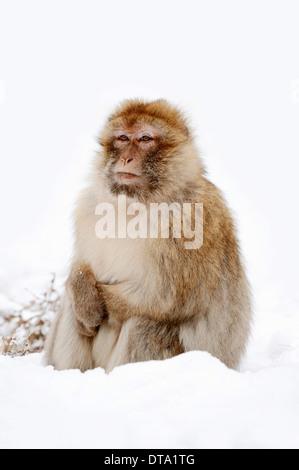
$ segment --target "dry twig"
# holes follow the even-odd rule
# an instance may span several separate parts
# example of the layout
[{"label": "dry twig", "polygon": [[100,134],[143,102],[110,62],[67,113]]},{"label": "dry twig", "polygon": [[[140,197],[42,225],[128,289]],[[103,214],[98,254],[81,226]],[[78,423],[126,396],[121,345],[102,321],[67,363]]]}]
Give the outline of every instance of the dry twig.
[{"label": "dry twig", "polygon": [[45,340],[52,322],[59,309],[60,300],[60,296],[55,287],[56,276],[53,274],[48,289],[40,296],[34,295],[33,300],[28,305],[24,305],[21,309],[12,313],[0,312],[0,326],[4,324],[9,327],[11,334],[0,339],[0,354],[8,355],[13,357],[26,355],[42,351],[44,346]]}]

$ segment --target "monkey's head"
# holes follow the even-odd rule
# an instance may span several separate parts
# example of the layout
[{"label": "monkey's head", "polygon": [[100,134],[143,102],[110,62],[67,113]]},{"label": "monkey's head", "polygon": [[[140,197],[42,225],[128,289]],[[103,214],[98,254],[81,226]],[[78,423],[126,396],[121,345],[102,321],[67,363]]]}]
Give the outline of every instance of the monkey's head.
[{"label": "monkey's head", "polygon": [[104,150],[103,157],[105,184],[111,193],[116,196],[123,194],[129,197],[143,202],[167,200],[176,198],[180,199],[198,185],[198,180],[202,171],[201,163],[194,146],[192,137],[188,128],[186,120],[180,111],[163,100],[148,102],[137,100],[123,102],[110,117],[100,137],[100,143]]}]

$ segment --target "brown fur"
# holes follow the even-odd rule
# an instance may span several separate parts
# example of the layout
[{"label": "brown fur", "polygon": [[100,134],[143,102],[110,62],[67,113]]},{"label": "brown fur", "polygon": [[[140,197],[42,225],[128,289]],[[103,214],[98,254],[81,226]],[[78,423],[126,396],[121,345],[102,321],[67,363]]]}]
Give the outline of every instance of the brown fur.
[{"label": "brown fur", "polygon": [[189,132],[187,122],[182,113],[176,108],[171,106],[164,100],[159,100],[151,102],[145,102],[141,100],[128,100],[120,105],[112,115],[110,116],[108,121],[117,126],[117,125],[130,127],[137,122],[141,122],[144,118],[146,122],[155,126],[160,122],[169,127],[171,131],[175,130],[176,134],[179,133],[189,137]]},{"label": "brown fur", "polygon": [[78,331],[84,335],[92,337],[96,335],[99,326],[107,316],[107,313],[104,301],[96,279],[89,266],[83,264],[73,266],[68,282],[69,288],[72,298],[73,307],[76,314],[75,317],[75,321]]},{"label": "brown fur", "polygon": [[173,357],[183,353],[184,349],[179,338],[179,328],[174,326],[171,322],[166,323],[153,321],[153,319],[146,317],[148,318],[141,318],[137,321],[136,321],[134,329],[130,332],[128,343],[128,349],[130,362],[136,362],[148,360],[159,360]]},{"label": "brown fur", "polygon": [[[66,297],[71,300],[72,309],[65,309],[61,314],[62,319],[67,317],[74,335],[82,356],[91,356],[82,367],[82,361],[73,360],[71,366],[83,370],[97,366],[103,367],[108,371],[123,363],[172,357],[185,351],[197,349],[208,351],[230,367],[237,368],[245,351],[250,328],[251,316],[250,293],[240,254],[233,221],[229,210],[219,190],[206,179],[202,163],[198,155],[185,118],[177,109],[162,100],[155,102],[129,101],[120,106],[109,119],[100,139],[103,149],[95,163],[95,169],[90,186],[80,198],[76,214],[76,243],[73,267],[67,286]],[[203,203],[204,225],[204,242],[200,249],[185,250],[184,239],[97,240],[92,229],[95,222],[94,209],[101,200],[115,203],[117,194],[123,194],[147,204],[151,202],[180,202]],[[142,157],[143,173],[157,178],[154,185],[128,188],[111,183],[111,172],[119,158],[113,144],[113,133],[115,129],[127,129],[137,124],[146,124],[154,127],[160,137],[151,152]],[[62,346],[63,338],[69,334],[59,318],[52,330],[47,348],[48,362],[59,368],[70,368],[70,354]],[[87,344],[81,344],[85,339],[82,335],[95,336]],[[117,283],[109,283],[116,277]]]}]

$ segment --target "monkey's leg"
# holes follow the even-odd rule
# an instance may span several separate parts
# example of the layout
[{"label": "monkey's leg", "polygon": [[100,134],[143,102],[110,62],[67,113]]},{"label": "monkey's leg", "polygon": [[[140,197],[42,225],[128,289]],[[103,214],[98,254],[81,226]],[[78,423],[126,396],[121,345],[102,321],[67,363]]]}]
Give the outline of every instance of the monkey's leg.
[{"label": "monkey's leg", "polygon": [[249,298],[245,293],[237,302],[237,295],[234,296],[234,303],[230,302],[225,306],[225,299],[221,302],[214,301],[211,305],[205,316],[200,316],[191,320],[181,324],[179,338],[186,351],[198,350],[207,352],[219,359],[230,368],[234,369],[238,369],[242,358],[245,352],[250,330],[251,316],[251,308]]},{"label": "monkey's leg", "polygon": [[94,367],[92,356],[92,346],[93,340],[86,336],[82,336],[76,329],[74,321],[74,313],[71,300],[70,299],[68,293],[66,293],[62,302],[60,313],[51,327],[46,343],[45,350],[45,359],[47,365],[52,365],[57,370],[79,369],[83,372]]},{"label": "monkey's leg", "polygon": [[140,362],[154,360],[162,360],[176,356],[184,352],[184,349],[179,339],[179,327],[162,322],[157,322],[149,318],[132,318],[123,325],[116,345],[107,366],[106,371],[108,373],[115,367],[127,363]]}]

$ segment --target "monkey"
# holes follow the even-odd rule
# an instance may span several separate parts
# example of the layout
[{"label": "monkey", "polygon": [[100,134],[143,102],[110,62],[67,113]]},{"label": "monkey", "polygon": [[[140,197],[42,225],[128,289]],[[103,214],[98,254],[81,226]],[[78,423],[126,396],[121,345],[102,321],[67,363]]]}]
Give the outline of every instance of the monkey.
[{"label": "monkey", "polygon": [[[50,330],[45,347],[46,363],[58,370],[79,369],[83,372],[101,366],[108,374],[116,367],[127,363],[166,359],[194,350],[206,351],[232,369],[238,369],[246,350],[252,322],[251,293],[231,212],[220,190],[209,180],[187,119],[182,111],[165,100],[147,101],[138,99],[123,101],[109,117],[98,139],[101,147],[94,160],[88,186],[80,195],[75,212],[75,234],[74,253],[60,311]],[[103,202],[108,202],[116,209],[119,196],[126,196],[127,201],[146,205],[164,203],[201,203],[203,208],[203,241],[200,247],[186,250],[184,236],[132,238],[128,237],[98,238],[95,232],[97,206]]]}]

